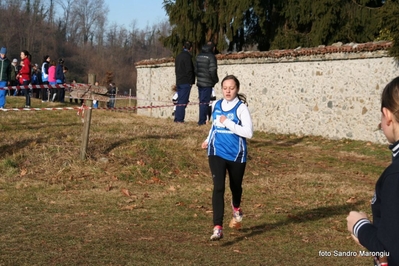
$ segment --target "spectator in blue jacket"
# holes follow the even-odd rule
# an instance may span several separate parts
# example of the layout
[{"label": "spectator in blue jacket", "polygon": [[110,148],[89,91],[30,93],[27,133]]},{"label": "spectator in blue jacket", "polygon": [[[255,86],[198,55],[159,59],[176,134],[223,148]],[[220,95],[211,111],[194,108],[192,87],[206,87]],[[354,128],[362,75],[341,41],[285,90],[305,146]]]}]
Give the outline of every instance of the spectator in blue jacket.
[{"label": "spectator in blue jacket", "polygon": [[6,102],[6,98],[7,90],[1,88],[8,86],[9,84],[11,72],[11,64],[10,60],[6,57],[7,49],[3,46],[0,50],[0,109],[4,108]]}]

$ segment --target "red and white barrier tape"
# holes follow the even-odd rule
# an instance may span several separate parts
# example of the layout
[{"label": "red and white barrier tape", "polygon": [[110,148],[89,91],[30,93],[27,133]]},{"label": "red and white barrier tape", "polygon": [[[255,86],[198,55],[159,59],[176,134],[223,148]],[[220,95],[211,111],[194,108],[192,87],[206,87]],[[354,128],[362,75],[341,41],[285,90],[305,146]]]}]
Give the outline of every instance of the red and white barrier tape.
[{"label": "red and white barrier tape", "polygon": [[107,110],[111,111],[116,110],[129,110],[144,109],[161,108],[168,107],[172,107],[175,105],[162,105],[154,106],[156,105],[144,106],[124,107],[118,107],[110,108],[106,107],[104,108],[98,107],[100,108],[89,107],[85,105],[83,105],[79,107],[53,107],[33,108],[7,108],[9,109],[4,108],[0,109],[0,111],[5,111],[3,112],[12,111],[44,111],[65,110],[79,110],[79,112],[81,112],[85,109],[90,109]]},{"label": "red and white barrier tape", "polygon": [[73,86],[66,84],[49,85],[47,84],[43,84],[41,85],[24,85],[12,86],[8,86],[0,88],[0,90],[5,90],[16,89],[20,90],[21,89],[25,89],[42,88],[69,88]]},{"label": "red and white barrier tape", "polygon": [[79,107],[48,107],[46,108],[11,108],[5,109],[7,108],[1,108],[0,111],[6,112],[9,111],[46,111],[63,110],[75,110],[81,108]]}]

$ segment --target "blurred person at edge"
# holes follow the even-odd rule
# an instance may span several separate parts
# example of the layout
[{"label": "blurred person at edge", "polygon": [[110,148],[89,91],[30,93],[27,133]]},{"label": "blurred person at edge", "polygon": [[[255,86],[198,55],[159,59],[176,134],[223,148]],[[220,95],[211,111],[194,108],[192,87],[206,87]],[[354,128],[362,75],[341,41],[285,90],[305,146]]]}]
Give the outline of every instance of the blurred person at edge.
[{"label": "blurred person at edge", "polygon": [[[19,72],[18,77],[20,85],[25,86],[29,85],[31,77],[31,57],[30,53],[26,50],[22,50],[20,54],[21,60],[21,65],[22,67]],[[26,98],[25,108],[30,108],[31,103],[30,94],[30,89],[28,88],[23,88],[21,91],[22,93]]]},{"label": "blurred person at edge", "polygon": [[[60,58],[56,67],[56,80],[57,84],[62,85],[64,84],[65,77],[64,74],[64,59]],[[64,103],[65,97],[65,88],[58,88],[58,101],[62,103]]]},{"label": "blurred person at edge", "polygon": [[8,91],[4,89],[1,88],[5,87],[9,85],[10,76],[11,72],[11,64],[10,60],[6,57],[7,49],[3,46],[0,50],[0,109],[3,109],[5,105],[6,101],[6,95]]},{"label": "blurred person at edge", "polygon": [[381,174],[374,187],[374,194],[370,202],[371,204],[372,220],[364,211],[351,211],[346,218],[347,222],[347,228],[355,242],[370,251],[369,255],[374,256],[374,265],[383,266],[398,266],[399,264],[399,176],[399,116],[398,112],[399,108],[399,77],[396,77],[386,85],[381,94],[381,118],[379,126],[390,145],[388,146],[391,154],[391,162]]},{"label": "blurred person at edge", "polygon": [[[18,60],[15,58],[14,58],[11,64],[11,69],[10,82],[10,86],[15,86],[19,85],[17,78],[18,72],[19,72],[18,65]],[[17,96],[18,92],[18,89],[12,89],[14,90],[10,90],[10,94],[11,93],[11,91],[13,96]]]}]

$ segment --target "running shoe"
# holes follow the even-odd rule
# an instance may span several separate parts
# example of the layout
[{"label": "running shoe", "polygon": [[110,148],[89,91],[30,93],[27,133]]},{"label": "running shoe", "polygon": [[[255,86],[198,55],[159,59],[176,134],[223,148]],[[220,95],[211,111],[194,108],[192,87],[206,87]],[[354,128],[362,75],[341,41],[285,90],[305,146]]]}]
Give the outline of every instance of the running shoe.
[{"label": "running shoe", "polygon": [[242,225],[243,213],[241,209],[242,208],[235,209],[232,205],[233,211],[233,216],[229,224],[229,227],[232,228],[237,229],[241,229]]},{"label": "running shoe", "polygon": [[210,238],[211,241],[215,241],[219,240],[223,238],[223,234],[222,227],[220,226],[215,226],[213,230],[213,233],[211,237]]}]

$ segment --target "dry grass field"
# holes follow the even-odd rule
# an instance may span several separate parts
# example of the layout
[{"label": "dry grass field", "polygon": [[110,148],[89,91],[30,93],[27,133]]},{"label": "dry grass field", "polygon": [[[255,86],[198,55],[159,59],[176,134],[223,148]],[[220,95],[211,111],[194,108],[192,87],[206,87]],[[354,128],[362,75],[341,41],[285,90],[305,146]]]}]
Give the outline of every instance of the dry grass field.
[{"label": "dry grass field", "polygon": [[[209,126],[198,127],[196,123],[174,124],[172,119],[158,119],[138,116],[134,112],[99,110],[93,110],[87,160],[80,159],[83,125],[75,110],[57,111],[20,111],[0,112],[0,265],[252,265],[371,265],[373,259],[359,255],[363,249],[352,241],[346,229],[346,216],[350,210],[363,210],[370,214],[370,201],[377,178],[391,160],[387,146],[348,140],[328,140],[320,137],[279,135],[257,132],[249,142],[249,156],[245,178],[242,207],[244,211],[243,230],[235,231],[226,227],[231,215],[230,208],[225,209],[225,238],[217,242],[208,241],[212,231],[212,214],[211,201],[212,183],[205,150],[199,147],[209,131]],[[7,107],[23,107],[23,98],[9,97]],[[54,103],[42,103],[33,99],[32,107],[61,106]],[[226,207],[230,201],[230,192],[226,190]],[[346,252],[356,252],[355,256],[346,256]]]}]

